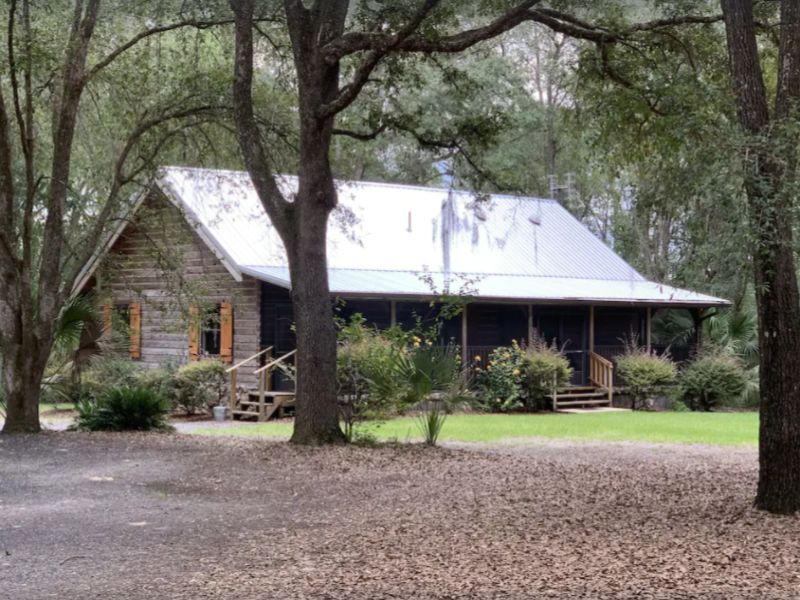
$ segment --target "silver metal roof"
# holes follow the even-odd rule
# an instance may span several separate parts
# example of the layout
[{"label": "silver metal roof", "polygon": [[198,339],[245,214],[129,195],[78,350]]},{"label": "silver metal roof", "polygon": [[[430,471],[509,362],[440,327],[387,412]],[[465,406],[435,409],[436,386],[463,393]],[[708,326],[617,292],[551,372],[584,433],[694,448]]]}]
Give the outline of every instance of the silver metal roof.
[{"label": "silver metal roof", "polygon": [[[441,293],[465,293],[480,298],[521,301],[563,301],[712,306],[728,304],[719,298],[648,281],[594,235],[556,201],[499,195],[479,199],[471,192],[367,182],[337,182],[340,205],[332,215],[328,235],[328,257],[331,292],[370,296],[429,296]],[[249,275],[287,288],[291,287],[285,251],[253,188],[247,172],[168,167],[161,170],[157,184],[197,228],[201,236],[234,273]],[[296,177],[280,177],[281,189],[290,199],[297,187]]]}]

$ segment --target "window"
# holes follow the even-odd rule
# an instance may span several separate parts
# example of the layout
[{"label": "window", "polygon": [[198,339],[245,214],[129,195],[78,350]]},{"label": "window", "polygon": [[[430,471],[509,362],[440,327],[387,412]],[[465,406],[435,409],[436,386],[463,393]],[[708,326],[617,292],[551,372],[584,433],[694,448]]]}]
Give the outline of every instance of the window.
[{"label": "window", "polygon": [[233,359],[233,337],[234,333],[233,318],[233,306],[228,300],[221,303],[212,305],[210,309],[203,312],[202,317],[199,308],[195,305],[190,306],[190,319],[188,336],[190,360],[196,361],[205,356],[217,357],[225,363],[231,363]]},{"label": "window", "polygon": [[210,310],[206,312],[201,329],[200,341],[202,354],[209,356],[219,356],[221,353],[221,304],[215,304]]}]

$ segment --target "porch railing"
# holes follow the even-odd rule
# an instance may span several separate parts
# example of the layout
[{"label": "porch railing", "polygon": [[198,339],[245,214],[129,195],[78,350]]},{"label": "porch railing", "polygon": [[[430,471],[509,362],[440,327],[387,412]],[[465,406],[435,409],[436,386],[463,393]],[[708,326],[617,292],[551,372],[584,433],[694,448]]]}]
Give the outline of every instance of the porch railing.
[{"label": "porch railing", "polygon": [[613,400],[614,380],[614,367],[612,362],[596,353],[591,351],[588,353],[589,359],[589,381],[594,385],[603,389],[607,390],[609,403]]},{"label": "porch railing", "polygon": [[238,397],[237,382],[239,369],[245,365],[259,358],[263,355],[271,353],[273,346],[270,346],[226,369],[226,372],[229,376],[230,394],[229,407],[231,412],[236,410]]},{"label": "porch railing", "polygon": [[282,400],[274,399],[269,415],[266,409],[266,398],[267,394],[270,390],[273,370],[278,367],[283,366],[288,359],[296,354],[297,350],[295,349],[269,362],[255,371],[254,374],[258,376],[258,412],[260,420],[268,420],[272,413],[280,407]]}]

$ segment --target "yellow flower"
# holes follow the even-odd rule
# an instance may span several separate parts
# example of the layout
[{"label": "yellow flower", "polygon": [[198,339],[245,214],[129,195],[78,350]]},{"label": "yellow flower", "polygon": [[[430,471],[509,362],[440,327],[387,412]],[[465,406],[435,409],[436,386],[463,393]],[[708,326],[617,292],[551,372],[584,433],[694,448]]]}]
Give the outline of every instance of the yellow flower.
[{"label": "yellow flower", "polygon": [[514,376],[518,376],[520,374],[520,370],[518,369],[514,369],[512,372],[512,373]]},{"label": "yellow flower", "polygon": [[428,347],[429,345],[429,347],[433,345],[431,340],[427,340],[426,343]]},{"label": "yellow flower", "polygon": [[414,344],[413,344],[415,348],[419,348],[420,346],[420,342],[418,341],[414,341]]},{"label": "yellow flower", "polygon": [[510,353],[506,352],[503,354],[503,358],[507,360],[510,359]]},{"label": "yellow flower", "polygon": [[480,367],[476,367],[474,368],[475,372],[480,372],[483,370]]},{"label": "yellow flower", "polygon": [[487,365],[487,371],[491,371],[492,368],[491,363],[488,367]]},{"label": "yellow flower", "polygon": [[476,355],[474,359],[475,362],[481,362],[481,360],[482,360],[480,355]]}]

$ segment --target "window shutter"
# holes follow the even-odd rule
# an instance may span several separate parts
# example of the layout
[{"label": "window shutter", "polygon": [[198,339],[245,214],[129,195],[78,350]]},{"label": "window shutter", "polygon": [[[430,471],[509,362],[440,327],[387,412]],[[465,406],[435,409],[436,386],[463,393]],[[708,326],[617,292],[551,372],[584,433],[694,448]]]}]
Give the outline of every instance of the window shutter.
[{"label": "window shutter", "polygon": [[200,328],[198,307],[194,305],[189,307],[189,313],[190,317],[189,322],[189,357],[190,361],[195,361],[199,360],[200,354],[199,341],[200,343]]},{"label": "window shutter", "polygon": [[233,309],[230,302],[225,301],[220,304],[220,357],[223,362],[228,363],[232,363],[233,359]]},{"label": "window shutter", "polygon": [[130,350],[130,357],[133,359],[141,359],[141,303],[133,303],[129,305]]},{"label": "window shutter", "polygon": [[109,303],[107,303],[102,306],[101,310],[102,318],[102,334],[107,334],[111,332],[112,326],[112,305]]}]

